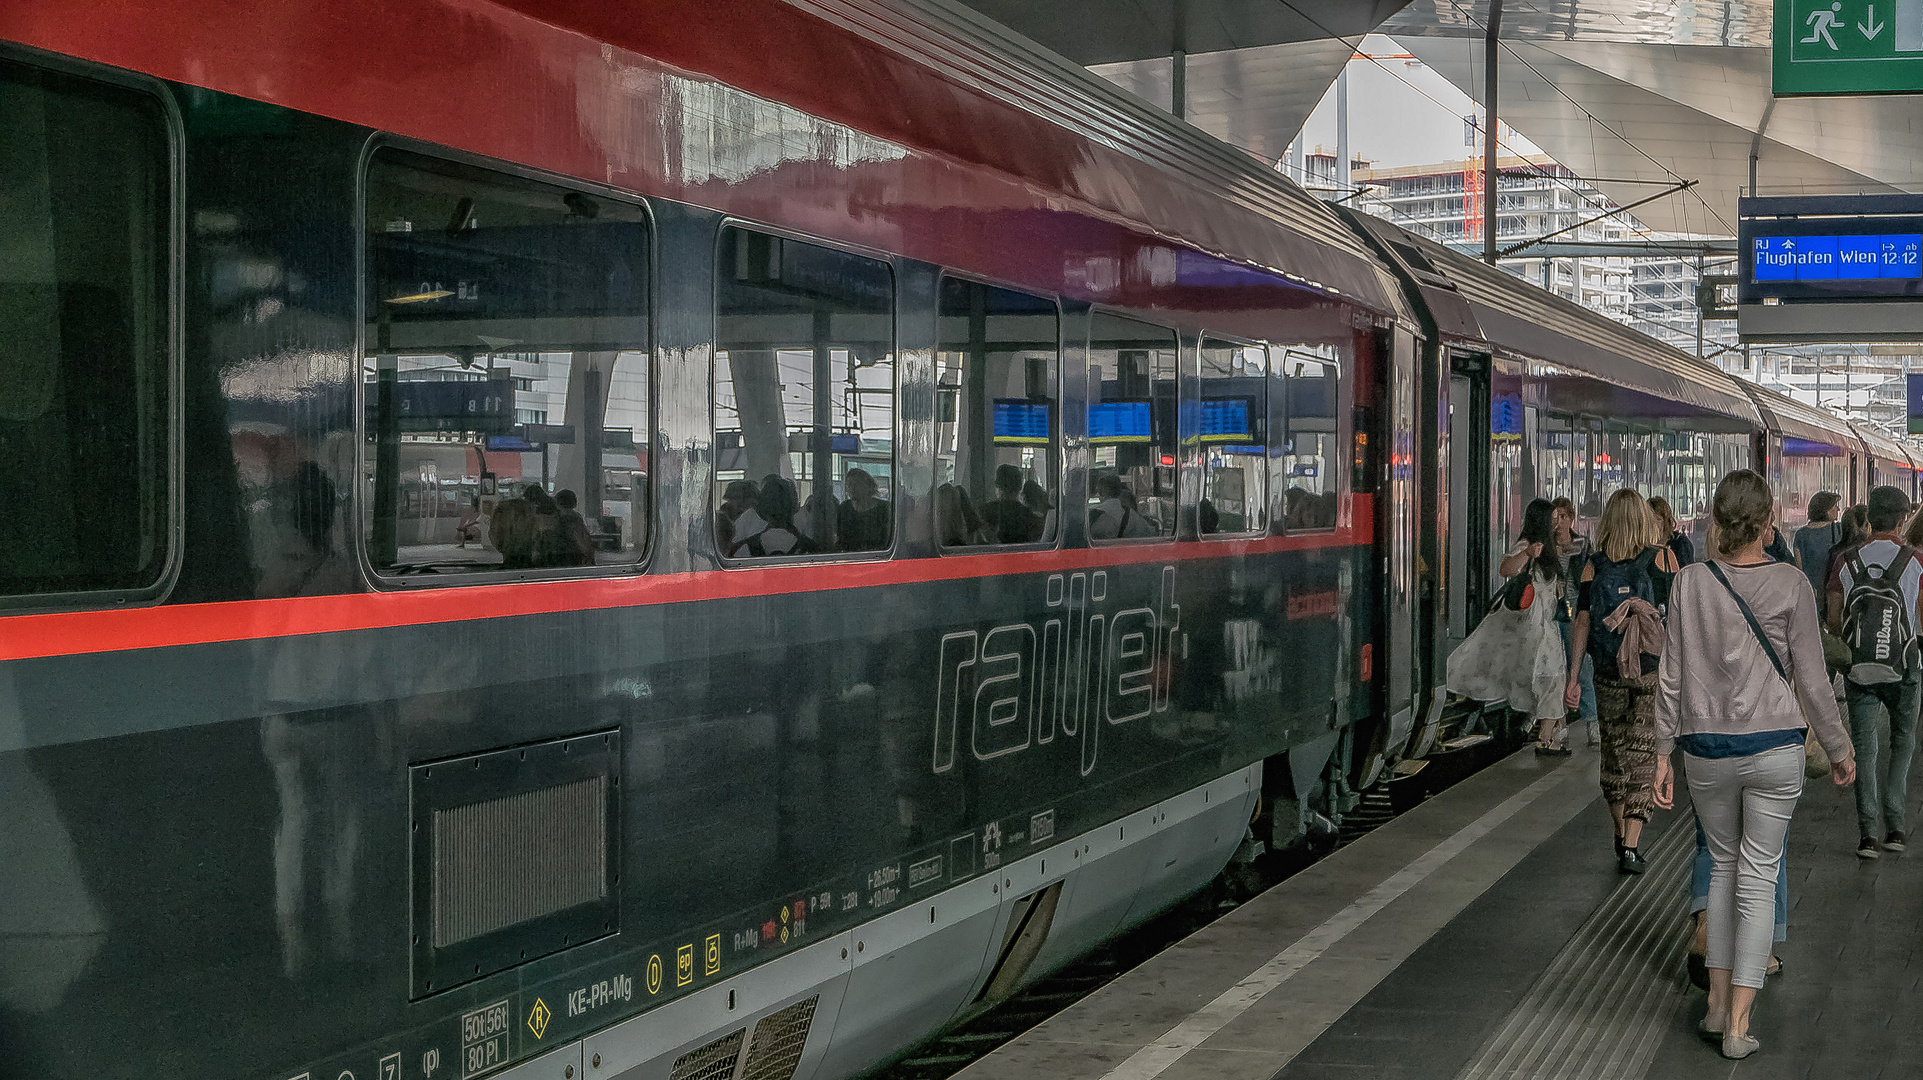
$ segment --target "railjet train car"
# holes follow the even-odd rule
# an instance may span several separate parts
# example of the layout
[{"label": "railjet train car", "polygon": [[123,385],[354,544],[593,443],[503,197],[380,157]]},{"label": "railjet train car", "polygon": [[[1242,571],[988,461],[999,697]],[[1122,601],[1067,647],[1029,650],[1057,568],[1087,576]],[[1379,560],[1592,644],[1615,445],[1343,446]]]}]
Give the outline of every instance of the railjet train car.
[{"label": "railjet train car", "polygon": [[394,1080],[845,1077],[871,1067],[1205,885],[1251,831],[1283,843],[1439,734],[1441,658],[1468,626],[1524,498],[1567,491],[1589,507],[1617,483],[1664,483],[1690,519],[1722,468],[1804,458],[1861,475],[1901,453],[1747,392],[1723,374],[1388,225],[1344,220],[1264,167],[963,11],[855,0],[594,4],[549,0],[123,5],[15,0],[0,17],[0,437],[9,469],[0,582],[0,1076]]}]

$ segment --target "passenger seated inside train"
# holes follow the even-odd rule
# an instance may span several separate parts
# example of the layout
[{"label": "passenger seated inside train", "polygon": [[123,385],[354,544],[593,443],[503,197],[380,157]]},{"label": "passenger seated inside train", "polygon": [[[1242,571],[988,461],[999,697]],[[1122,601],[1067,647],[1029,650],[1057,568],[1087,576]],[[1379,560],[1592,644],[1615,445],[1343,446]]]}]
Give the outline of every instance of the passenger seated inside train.
[{"label": "passenger seated inside train", "polygon": [[1092,539],[1107,539],[1152,537],[1160,534],[1159,524],[1139,511],[1133,494],[1126,489],[1119,475],[1113,472],[1103,472],[1096,475],[1093,487],[1098,502],[1091,511],[1089,535]]},{"label": "passenger seated inside train", "polygon": [[944,547],[972,546],[982,543],[982,527],[966,493],[959,485],[944,482],[936,491],[936,503],[940,540]]},{"label": "passenger seated inside train", "polygon": [[564,566],[592,565],[594,561],[594,545],[592,536],[583,516],[577,509],[577,496],[572,490],[564,489],[555,494],[554,501],[557,511],[557,541],[554,545],[555,559],[547,565]]},{"label": "passenger seated inside train", "polygon": [[794,520],[799,506],[794,482],[771,472],[764,479],[757,492],[754,504],[740,513],[734,522],[734,543],[736,556],[753,558],[814,553],[821,549],[801,531]]},{"label": "passenger seated inside train", "polygon": [[988,542],[1003,544],[1020,544],[1036,542],[1043,536],[1043,518],[1031,510],[1023,501],[1024,477],[1019,467],[1005,463],[997,466],[994,482],[997,497],[983,506],[979,514]]},{"label": "passenger seated inside train", "polygon": [[725,489],[721,506],[717,509],[715,523],[717,548],[724,557],[735,557],[738,553],[741,541],[737,539],[738,522],[743,515],[752,511],[758,499],[758,489],[754,483],[745,479],[737,479],[729,483]]},{"label": "passenger seated inside train", "polygon": [[839,506],[837,517],[837,531],[839,550],[852,552],[884,550],[889,546],[892,528],[892,505],[886,500],[880,499],[878,485],[867,471],[858,467],[849,469],[844,477],[844,488],[848,499]]},{"label": "passenger seated inside train", "polygon": [[1053,500],[1049,492],[1034,480],[1029,480],[1023,486],[1021,499],[1024,505],[1041,520],[1041,538],[1049,538],[1055,535],[1055,512]]}]

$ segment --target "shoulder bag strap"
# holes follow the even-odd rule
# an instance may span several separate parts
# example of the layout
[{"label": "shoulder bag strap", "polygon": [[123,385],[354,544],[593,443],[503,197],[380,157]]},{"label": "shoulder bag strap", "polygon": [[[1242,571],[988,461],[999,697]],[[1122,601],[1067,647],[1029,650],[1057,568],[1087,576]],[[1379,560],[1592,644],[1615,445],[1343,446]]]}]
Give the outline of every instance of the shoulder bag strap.
[{"label": "shoulder bag strap", "polygon": [[1790,678],[1778,654],[1760,626],[1750,607],[1729,581],[1721,568],[1715,560],[1707,563],[1710,571],[1729,593],[1777,673],[1788,683]]}]

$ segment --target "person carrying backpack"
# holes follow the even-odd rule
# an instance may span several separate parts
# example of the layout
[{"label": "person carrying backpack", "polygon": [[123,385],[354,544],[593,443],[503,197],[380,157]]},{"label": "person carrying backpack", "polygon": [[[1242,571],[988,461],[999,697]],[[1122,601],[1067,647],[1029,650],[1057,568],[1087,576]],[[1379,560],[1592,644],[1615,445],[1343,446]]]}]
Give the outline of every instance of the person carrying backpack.
[{"label": "person carrying backpack", "polygon": [[[1623,873],[1642,874],[1647,866],[1638,849],[1640,833],[1650,814],[1656,770],[1654,699],[1663,636],[1658,609],[1667,602],[1670,584],[1679,568],[1645,500],[1633,489],[1621,489],[1609,498],[1598,527],[1596,548],[1581,573],[1572,643],[1573,673],[1585,651],[1592,661],[1601,741],[1601,786],[1615,826],[1618,867]],[[1565,704],[1575,708],[1582,694],[1577,676],[1571,673],[1565,688]]]},{"label": "person carrying backpack", "polygon": [[[1859,763],[1855,794],[1860,840],[1856,852],[1861,859],[1878,859],[1879,809],[1884,832],[1881,847],[1900,852],[1906,848],[1905,813],[1908,774],[1914,752],[1920,666],[1916,630],[1923,618],[1919,603],[1919,582],[1923,580],[1923,554],[1902,542],[1899,532],[1911,508],[1907,495],[1895,487],[1879,486],[1871,491],[1868,502],[1870,537],[1838,560],[1826,590],[1830,627],[1849,647],[1852,662],[1844,674],[1852,740]],[[1878,725],[1886,713],[1890,734],[1889,754],[1880,771]]]}]

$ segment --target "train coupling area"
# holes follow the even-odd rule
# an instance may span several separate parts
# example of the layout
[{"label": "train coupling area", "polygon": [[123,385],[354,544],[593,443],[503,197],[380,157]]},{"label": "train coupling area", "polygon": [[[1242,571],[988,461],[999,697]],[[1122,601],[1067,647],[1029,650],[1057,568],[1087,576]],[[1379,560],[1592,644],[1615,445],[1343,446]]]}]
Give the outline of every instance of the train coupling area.
[{"label": "train coupling area", "polygon": [[1707,1001],[1688,977],[1695,828],[1685,791],[1674,811],[1657,811],[1640,843],[1648,868],[1638,877],[1620,874],[1594,750],[1545,759],[1525,750],[1465,780],[1286,880],[962,1070],[956,1080],[1535,1080],[1673,1080],[1700,1077],[1917,1077],[1923,1068],[1923,864],[1894,851],[1875,861],[1857,859],[1854,799],[1825,780],[1810,780],[1789,833],[1789,938],[1774,947],[1783,964],[1758,996],[1752,1026],[1763,1050],[1740,1063],[1726,1060],[1696,1032]]}]

